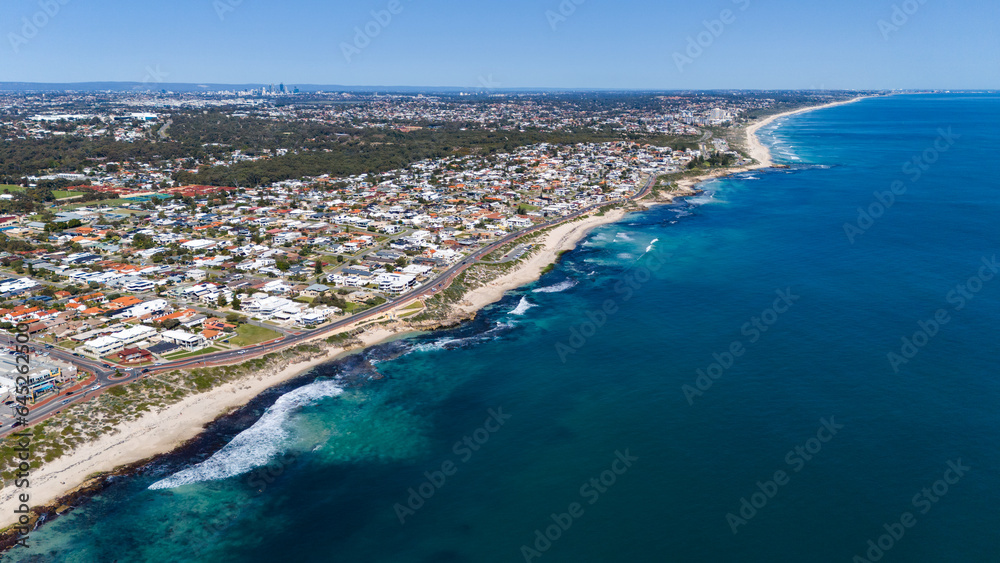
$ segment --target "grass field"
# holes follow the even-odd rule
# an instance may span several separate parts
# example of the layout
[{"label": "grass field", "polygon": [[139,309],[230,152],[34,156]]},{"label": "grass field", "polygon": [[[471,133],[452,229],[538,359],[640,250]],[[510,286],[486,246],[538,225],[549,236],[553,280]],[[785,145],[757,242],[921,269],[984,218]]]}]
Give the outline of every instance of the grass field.
[{"label": "grass field", "polygon": [[170,360],[176,360],[188,358],[212,353],[222,351],[218,348],[210,347],[204,349],[191,352],[174,355],[164,356],[166,358]]},{"label": "grass field", "polygon": [[[83,192],[60,190],[53,190],[53,195],[57,200],[76,196],[83,195]],[[13,193],[26,191],[25,187],[21,186],[4,184],[0,184],[0,193],[7,191]]]},{"label": "grass field", "polygon": [[96,207],[100,205],[114,207],[135,203],[134,201],[125,199],[115,199],[111,200],[96,201],[87,203],[65,205],[61,206],[66,210],[70,210],[82,207]]},{"label": "grass field", "polygon": [[237,347],[245,347],[275,339],[281,337],[280,333],[269,329],[248,324],[243,324],[237,330],[237,335],[229,339],[230,344]]}]

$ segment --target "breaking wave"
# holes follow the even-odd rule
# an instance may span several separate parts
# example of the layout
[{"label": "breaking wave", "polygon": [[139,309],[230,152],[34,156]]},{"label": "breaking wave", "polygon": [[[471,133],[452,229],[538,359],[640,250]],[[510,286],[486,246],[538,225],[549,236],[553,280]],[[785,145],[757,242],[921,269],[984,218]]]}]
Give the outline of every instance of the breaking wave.
[{"label": "breaking wave", "polygon": [[564,291],[570,289],[579,283],[575,280],[566,280],[554,285],[540,288],[533,290],[533,293],[556,293]]},{"label": "breaking wave", "polygon": [[460,338],[450,337],[444,337],[436,340],[415,345],[405,353],[414,352],[427,352],[443,350],[452,350],[471,346],[500,338],[503,332],[513,328],[518,325],[515,321],[505,322],[497,321],[494,327],[482,333],[470,336]]},{"label": "breaking wave", "polygon": [[457,347],[464,341],[471,340],[471,338],[460,339],[447,337],[432,342],[422,343],[414,346],[411,351],[420,352],[425,352],[441,350]]},{"label": "breaking wave", "polygon": [[257,467],[264,466],[282,450],[281,445],[289,435],[283,426],[294,411],[323,399],[337,396],[343,393],[343,388],[333,381],[325,380],[312,383],[281,396],[254,425],[240,433],[230,442],[207,460],[178,472],[149,486],[150,490],[168,489],[206,481],[220,480],[246,473]]},{"label": "breaking wave", "polygon": [[693,206],[698,206],[707,204],[716,201],[714,192],[709,192],[707,191],[702,194],[692,197],[686,199],[688,203]]},{"label": "breaking wave", "polygon": [[509,312],[510,315],[520,316],[525,314],[530,308],[537,306],[537,305],[532,303],[527,300],[527,298],[522,296],[520,301],[516,308]]}]

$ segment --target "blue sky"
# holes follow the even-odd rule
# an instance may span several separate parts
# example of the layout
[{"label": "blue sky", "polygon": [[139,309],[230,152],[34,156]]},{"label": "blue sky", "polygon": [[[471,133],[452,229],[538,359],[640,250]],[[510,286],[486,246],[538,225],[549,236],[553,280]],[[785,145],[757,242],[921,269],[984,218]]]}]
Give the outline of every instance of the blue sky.
[{"label": "blue sky", "polygon": [[[168,82],[257,83],[375,85],[673,89],[928,88],[973,89],[1000,88],[1000,3],[995,0],[847,0],[821,2],[782,0],[721,0],[679,2],[674,0],[487,0],[464,2],[441,0],[172,0],[168,2],[105,0],[4,0],[0,6],[0,81],[63,82],[98,81],[144,81],[152,75]],[[371,12],[382,12],[383,25]]]}]

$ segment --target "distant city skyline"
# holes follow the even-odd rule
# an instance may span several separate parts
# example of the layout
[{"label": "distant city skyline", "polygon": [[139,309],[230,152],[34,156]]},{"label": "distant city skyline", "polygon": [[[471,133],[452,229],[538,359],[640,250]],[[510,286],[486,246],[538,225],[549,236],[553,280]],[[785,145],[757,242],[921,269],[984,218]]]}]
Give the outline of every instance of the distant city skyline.
[{"label": "distant city skyline", "polygon": [[343,5],[306,0],[290,5],[265,4],[248,0],[178,0],[165,6],[106,0],[12,0],[1,5],[0,82],[76,83],[122,81],[155,85],[172,83],[265,84],[280,80],[288,87],[307,85],[450,87],[461,89],[635,89],[646,90],[763,89],[999,89],[1000,7],[995,2],[972,0],[944,3],[927,0],[847,0],[836,4],[806,5],[785,0],[766,3],[755,0],[722,0],[709,4],[635,0],[611,3],[594,0],[510,0],[500,3],[455,6],[439,0],[369,0]]}]

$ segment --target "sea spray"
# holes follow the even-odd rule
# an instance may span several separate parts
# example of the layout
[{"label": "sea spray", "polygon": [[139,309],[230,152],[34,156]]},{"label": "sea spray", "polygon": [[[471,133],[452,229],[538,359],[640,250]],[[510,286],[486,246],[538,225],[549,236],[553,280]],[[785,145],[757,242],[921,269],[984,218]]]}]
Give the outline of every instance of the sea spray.
[{"label": "sea spray", "polygon": [[528,301],[526,297],[522,297],[519,303],[516,308],[512,310],[509,314],[516,316],[522,316],[530,309],[537,306],[537,305]]},{"label": "sea spray", "polygon": [[566,280],[557,284],[540,288],[533,290],[533,293],[556,293],[564,291],[576,286],[578,282],[575,280]]},{"label": "sea spray", "polygon": [[316,382],[283,395],[264,414],[256,424],[240,433],[228,444],[205,461],[176,473],[151,485],[150,490],[167,489],[205,481],[220,480],[239,475],[266,464],[280,451],[282,444],[289,435],[283,426],[294,411],[324,399],[339,395],[344,391],[337,382],[326,380]]}]

